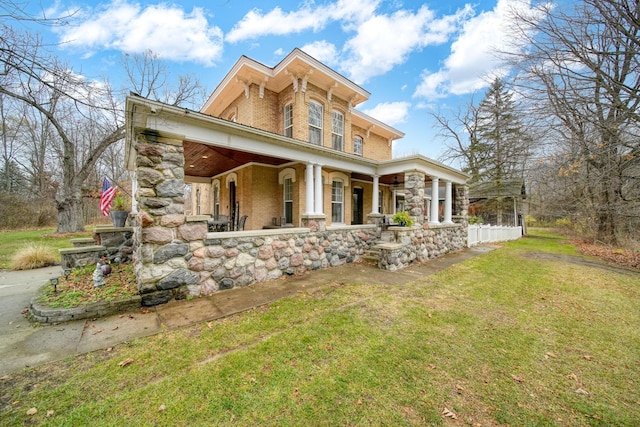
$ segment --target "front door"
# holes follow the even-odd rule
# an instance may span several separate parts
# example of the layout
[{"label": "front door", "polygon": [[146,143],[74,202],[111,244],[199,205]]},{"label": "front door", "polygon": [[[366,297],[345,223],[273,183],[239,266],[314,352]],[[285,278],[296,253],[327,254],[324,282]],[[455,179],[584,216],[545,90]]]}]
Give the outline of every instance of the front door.
[{"label": "front door", "polygon": [[356,225],[363,224],[363,195],[364,193],[362,188],[354,187],[353,189],[352,214],[353,212],[352,219],[352,225]]}]

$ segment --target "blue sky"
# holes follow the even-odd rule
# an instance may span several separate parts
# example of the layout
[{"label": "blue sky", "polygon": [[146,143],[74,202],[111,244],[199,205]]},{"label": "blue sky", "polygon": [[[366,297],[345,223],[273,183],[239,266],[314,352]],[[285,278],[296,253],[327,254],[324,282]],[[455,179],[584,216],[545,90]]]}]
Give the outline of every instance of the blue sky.
[{"label": "blue sky", "polygon": [[[418,153],[437,159],[444,151],[443,141],[437,138],[430,110],[456,110],[459,104],[466,104],[472,95],[479,101],[491,79],[509,72],[495,58],[492,48],[506,48],[509,39],[506,28],[509,7],[529,8],[525,0],[477,0],[472,3],[456,0],[403,1],[397,0],[356,0],[258,1],[224,0],[171,2],[122,0],[58,0],[45,12],[50,17],[72,12],[74,16],[66,26],[40,29],[45,42],[60,43],[53,49],[58,56],[88,78],[108,77],[117,87],[124,81],[120,62],[123,54],[139,53],[150,49],[166,61],[173,78],[188,73],[197,75],[210,93],[242,54],[273,67],[296,46],[362,86],[373,95],[358,109],[403,131],[407,136],[394,144],[394,157]],[[36,11],[42,3],[32,1],[29,7]]]}]

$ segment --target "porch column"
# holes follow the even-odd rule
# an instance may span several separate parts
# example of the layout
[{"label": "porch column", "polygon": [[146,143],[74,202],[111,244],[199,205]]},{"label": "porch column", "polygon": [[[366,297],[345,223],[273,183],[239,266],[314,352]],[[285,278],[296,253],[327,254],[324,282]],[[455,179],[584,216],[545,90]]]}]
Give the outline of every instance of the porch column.
[{"label": "porch column", "polygon": [[314,213],[317,214],[324,214],[323,207],[323,191],[322,170],[322,166],[316,163],[314,166],[315,178],[314,180],[315,188],[314,196],[315,194]]},{"label": "porch column", "polygon": [[445,181],[445,198],[444,215],[444,219],[443,224],[453,224],[452,217],[452,182],[448,181]]},{"label": "porch column", "polygon": [[430,224],[440,224],[439,219],[439,179],[436,177],[432,177],[431,205]]},{"label": "porch column", "polygon": [[305,214],[309,215],[315,213],[314,202],[314,178],[313,163],[307,163],[305,173],[305,191],[306,195],[305,204]]},{"label": "porch column", "polygon": [[371,213],[376,214],[378,214],[379,196],[379,175],[374,175],[373,178],[373,184],[372,205],[372,209]]}]

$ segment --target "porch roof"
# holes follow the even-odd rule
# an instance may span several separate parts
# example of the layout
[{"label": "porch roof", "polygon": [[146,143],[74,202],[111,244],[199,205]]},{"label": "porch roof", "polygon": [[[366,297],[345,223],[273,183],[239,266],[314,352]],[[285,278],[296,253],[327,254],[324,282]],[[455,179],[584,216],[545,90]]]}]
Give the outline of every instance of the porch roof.
[{"label": "porch roof", "polygon": [[396,175],[402,181],[404,172],[417,171],[456,183],[465,183],[468,176],[460,171],[420,155],[404,157],[381,162],[356,155],[309,143],[215,117],[191,110],[162,103],[137,96],[128,96],[126,102],[126,113],[127,123],[125,163],[129,170],[135,170],[135,135],[140,132],[158,137],[173,139],[181,142],[184,147],[185,165],[185,175],[197,177],[211,177],[228,170],[250,162],[278,165],[292,162],[321,164],[322,166],[370,177],[378,175],[382,183],[391,183]]}]

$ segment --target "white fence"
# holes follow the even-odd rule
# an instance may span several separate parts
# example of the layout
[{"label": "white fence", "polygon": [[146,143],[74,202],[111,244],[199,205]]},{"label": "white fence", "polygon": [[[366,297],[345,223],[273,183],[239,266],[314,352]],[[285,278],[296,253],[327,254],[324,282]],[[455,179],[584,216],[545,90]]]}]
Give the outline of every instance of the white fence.
[{"label": "white fence", "polygon": [[478,225],[468,225],[468,239],[467,246],[470,247],[483,243],[506,241],[519,239],[522,235],[522,227],[506,226]]}]

